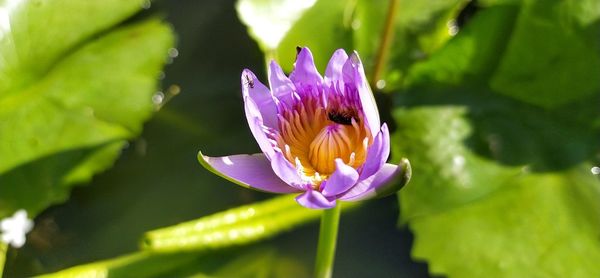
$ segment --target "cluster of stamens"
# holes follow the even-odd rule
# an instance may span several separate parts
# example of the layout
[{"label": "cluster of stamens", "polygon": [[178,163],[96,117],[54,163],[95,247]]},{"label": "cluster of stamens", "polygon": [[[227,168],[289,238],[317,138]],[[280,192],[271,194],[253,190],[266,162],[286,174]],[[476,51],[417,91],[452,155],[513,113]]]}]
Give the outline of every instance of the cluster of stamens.
[{"label": "cluster of stamens", "polygon": [[323,180],[325,180],[336,170],[335,159],[340,158],[346,164],[357,169],[363,164],[368,146],[372,143],[372,136],[364,124],[364,118],[361,111],[357,109],[357,99],[337,92],[331,93],[326,98],[322,92],[306,93],[301,96],[295,94],[294,104],[289,107],[284,104],[279,104],[278,124],[279,132],[271,133],[275,145],[296,168],[301,176],[317,190]]}]

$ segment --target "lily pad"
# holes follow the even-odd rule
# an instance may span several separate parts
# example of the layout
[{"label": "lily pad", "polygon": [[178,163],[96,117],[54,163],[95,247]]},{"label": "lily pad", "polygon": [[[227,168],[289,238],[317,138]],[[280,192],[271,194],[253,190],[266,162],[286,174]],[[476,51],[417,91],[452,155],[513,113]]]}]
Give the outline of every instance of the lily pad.
[{"label": "lily pad", "polygon": [[167,57],[167,51],[173,44],[173,36],[169,27],[159,20],[153,19],[121,26],[116,25],[142,8],[141,1],[112,1],[97,3],[66,1],[34,1],[22,2],[6,1],[0,5],[0,20],[5,20],[0,36],[0,55],[3,59],[0,72],[0,117],[0,218],[22,208],[35,215],[51,204],[62,201],[68,197],[69,188],[75,184],[89,180],[93,174],[109,167],[119,154],[122,147],[141,131],[143,121],[150,117],[154,108],[151,98],[157,86],[157,77]]},{"label": "lily pad", "polygon": [[[494,3],[489,1],[472,19],[465,28],[428,59],[413,66],[405,90],[397,96],[397,107],[394,112],[397,128],[393,136],[394,156],[410,157],[413,167],[413,181],[399,193],[402,220],[416,234],[412,257],[428,261],[431,273],[453,277],[597,277],[600,271],[596,263],[600,258],[600,181],[589,171],[597,160],[599,128],[595,119],[600,118],[598,107],[600,90],[595,89],[598,77],[570,76],[579,72],[585,63],[593,73],[594,61],[586,62],[600,53],[597,41],[586,36],[587,32],[598,33],[598,25],[591,24],[580,30],[564,30],[554,38],[546,40],[543,32],[531,32],[531,27],[542,23],[555,24],[554,11],[539,2],[531,1]],[[538,43],[560,39],[564,49],[553,53],[553,59],[562,64],[560,81],[555,74],[545,74],[547,53],[531,47],[531,39],[536,36]],[[537,74],[535,78],[524,80],[518,75],[526,71]],[[579,42],[570,46],[568,36],[575,36]],[[540,83],[555,86],[545,92]],[[532,59],[516,59],[517,52]],[[528,29],[527,35],[522,34],[522,29]],[[508,69],[508,61],[514,61]],[[533,18],[525,14],[536,14]]]}]

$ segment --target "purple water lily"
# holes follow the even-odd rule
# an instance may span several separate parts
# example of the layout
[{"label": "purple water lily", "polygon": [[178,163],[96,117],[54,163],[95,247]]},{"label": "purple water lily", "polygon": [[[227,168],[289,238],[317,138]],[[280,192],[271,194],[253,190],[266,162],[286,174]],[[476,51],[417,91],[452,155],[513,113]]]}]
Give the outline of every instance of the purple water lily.
[{"label": "purple water lily", "polygon": [[[320,209],[335,207],[336,200],[355,201],[394,193],[407,182],[410,176],[410,167],[406,158],[398,165],[386,163],[390,152],[390,139],[387,124],[381,125],[377,108],[372,92],[367,82],[361,61],[356,51],[349,58],[343,49],[335,51],[326,69],[324,78],[319,74],[315,66],[311,52],[308,48],[302,48],[298,53],[295,68],[288,78],[277,63],[271,62],[269,72],[269,81],[271,90],[261,83],[251,71],[246,69],[242,74],[242,87],[246,116],[252,133],[263,153],[248,155],[236,155],[221,157],[208,157],[199,152],[199,161],[209,170],[235,183],[258,190],[276,193],[303,193],[296,197],[297,202],[308,208]],[[392,182],[397,177],[403,177],[403,182]]]}]

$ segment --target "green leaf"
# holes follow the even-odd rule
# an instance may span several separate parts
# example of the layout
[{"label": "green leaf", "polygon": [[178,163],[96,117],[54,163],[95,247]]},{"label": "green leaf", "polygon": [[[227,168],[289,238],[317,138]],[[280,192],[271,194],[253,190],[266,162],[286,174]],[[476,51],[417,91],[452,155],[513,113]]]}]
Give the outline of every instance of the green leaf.
[{"label": "green leaf", "polygon": [[440,50],[432,54],[430,58],[413,65],[406,80],[408,86],[429,85],[433,83],[448,86],[452,86],[468,84],[486,84],[497,66],[501,57],[497,53],[502,53],[511,34],[515,16],[518,10],[516,6],[496,6],[478,12],[465,27]]},{"label": "green leaf", "polygon": [[133,253],[115,258],[76,266],[56,272],[37,276],[41,278],[84,277],[112,278],[125,277],[249,277],[282,277],[295,273],[294,277],[308,277],[307,269],[291,258],[277,254],[276,250],[272,248],[239,248],[234,250],[205,253],[180,253],[170,254],[146,252]]},{"label": "green leaf", "polygon": [[221,267],[211,275],[214,277],[246,277],[250,278],[261,277],[309,277],[310,275],[305,267],[298,262],[290,258],[283,256],[274,250],[272,249],[259,249],[244,253]]},{"label": "green leaf", "polygon": [[[318,69],[324,70],[330,54],[337,49],[343,48],[348,51],[357,50],[360,54],[367,70],[373,67],[383,31],[385,21],[388,11],[389,1],[319,1],[301,17],[289,31],[278,49],[278,59],[283,65],[284,69],[291,70],[292,64],[295,59],[295,46],[309,46],[314,53]],[[440,0],[424,4],[419,1],[407,1],[401,3],[393,24],[394,43],[391,49],[390,62],[394,61],[395,68],[391,69],[390,75],[396,75],[401,74],[398,67],[399,63],[406,65],[419,58],[414,53],[421,52],[427,54],[443,44],[449,38],[446,22],[457,14],[464,1],[456,0]],[[415,41],[409,40],[416,37],[422,41]]]},{"label": "green leaf", "polygon": [[[520,12],[516,25],[503,58],[491,82],[491,87],[498,92],[526,102],[549,108],[556,107],[597,93],[600,89],[600,80],[596,77],[600,76],[600,44],[597,39],[600,23],[596,22],[600,17],[598,6],[598,1],[525,1]],[[532,49],[535,49],[535,55],[532,55]]]},{"label": "green leaf", "polygon": [[[410,183],[400,191],[402,219],[409,220],[417,216],[440,212],[474,201],[496,190],[508,180],[517,175],[521,170],[516,167],[504,167],[497,165],[494,161],[480,156],[463,145],[463,141],[471,135],[473,129],[465,118],[467,108],[450,106],[444,107],[431,107],[424,106],[412,109],[398,109],[394,114],[399,131],[392,135],[392,142],[396,142],[392,147],[394,157],[410,157],[413,165],[413,181],[419,184],[415,186]],[[494,175],[495,179],[490,179],[489,175]],[[477,172],[469,170],[476,168]]]},{"label": "green leaf", "polygon": [[[307,209],[297,204],[292,196],[286,195],[259,203],[243,206],[170,227],[147,232],[143,241],[143,248],[157,252],[178,252],[190,250],[197,251],[211,249],[216,249],[243,244],[247,244],[271,237],[305,223],[318,219],[323,211]],[[350,208],[354,207],[356,203],[348,203],[343,207]]]},{"label": "green leaf", "polygon": [[287,1],[265,0],[239,0],[236,4],[236,10],[241,21],[248,26],[248,30],[251,36],[257,41],[264,52],[267,52],[275,50],[283,38],[296,21],[297,21],[306,10],[313,6],[316,0],[303,1],[285,0]]},{"label": "green leaf", "polygon": [[8,94],[15,94],[20,92],[19,88],[28,87],[48,73],[51,67],[78,46],[94,36],[129,17],[141,9],[144,0],[123,1],[117,0],[109,0],[100,2],[65,0],[41,0],[23,1],[1,0],[0,5],[0,51],[2,59],[0,70],[0,97],[4,97]]},{"label": "green leaf", "polygon": [[[148,20],[106,31],[110,27],[123,20],[141,8],[141,1],[130,1],[126,4],[116,1],[103,2],[103,5],[77,1],[34,1],[14,3],[8,0],[0,7],[11,25],[0,33],[0,55],[7,61],[0,66],[0,78],[10,82],[0,82],[0,158],[0,218],[22,208],[34,216],[49,205],[66,199],[70,186],[90,179],[93,174],[110,166],[127,140],[140,133],[143,121],[151,115],[153,108],[151,97],[155,91],[158,73],[165,62],[167,51],[174,44],[171,29],[158,20]],[[65,12],[74,10],[73,16],[64,16]]]},{"label": "green leaf", "polygon": [[327,1],[319,0],[309,9],[296,22],[288,32],[279,45],[277,49],[277,60],[284,69],[288,71],[292,70],[296,55],[296,46],[306,46],[310,48],[313,53],[317,68],[323,73],[328,61],[335,50],[341,48],[348,50],[352,48],[350,23],[353,7],[351,1]]},{"label": "green leaf", "polygon": [[[596,86],[598,79],[580,70],[595,72],[596,58],[599,52],[597,37],[588,36],[599,32],[598,24],[590,24],[590,14],[581,13],[581,6],[590,2],[556,4],[527,1],[495,2],[488,0],[463,29],[442,48],[425,61],[415,64],[410,71],[406,90],[396,100],[405,107],[394,111],[397,128],[392,138],[394,155],[410,157],[413,168],[413,181],[399,193],[403,223],[407,223],[415,235],[413,258],[428,260],[430,273],[452,277],[597,277],[600,271],[595,262],[600,258],[600,243],[596,237],[600,232],[600,183],[589,171],[599,148],[597,139],[600,134],[597,120],[600,116],[597,106],[600,96]],[[551,74],[550,60],[561,65],[562,70]],[[544,28],[554,25],[553,33]]]},{"label": "green leaf", "polygon": [[[590,172],[591,165],[571,166],[567,169],[549,173],[532,173],[533,168],[529,166],[518,167],[503,165],[474,151],[468,143],[473,131],[472,119],[467,118],[468,106],[420,106],[408,109],[398,109],[395,114],[398,127],[392,138],[394,154],[410,157],[413,165],[413,181],[402,190],[399,195],[403,222],[408,222],[415,235],[413,254],[415,258],[428,260],[431,273],[447,275],[451,277],[518,277],[529,276],[533,273],[542,273],[541,277],[596,277],[600,271],[595,263],[600,257],[600,242],[596,239],[600,229],[600,183]],[[495,138],[495,147],[502,149],[502,139]],[[496,130],[503,126],[512,127],[504,121]]]},{"label": "green leaf", "polygon": [[155,277],[159,275],[165,275],[178,269],[195,260],[198,257],[188,254],[155,254],[148,252],[138,252],[107,260],[76,266],[60,271],[53,273],[45,274],[37,277],[49,278],[76,277],[95,277],[100,278],[113,277]]},{"label": "green leaf", "polygon": [[600,269],[597,264],[600,259],[600,244],[597,239],[600,228],[600,209],[598,201],[600,194],[600,182],[588,172],[591,166],[587,165],[560,173],[546,174],[531,174],[516,178],[506,184],[502,190],[486,198],[446,212],[417,219],[411,222],[411,229],[417,234],[412,256],[429,260],[430,272],[456,277],[600,277]]},{"label": "green leaf", "polygon": [[[388,61],[384,61],[387,70],[381,79],[387,82],[387,91],[400,86],[410,65],[426,57],[445,44],[451,37],[449,24],[457,17],[460,11],[468,1],[458,0],[437,0],[435,1],[399,1],[396,14],[392,23],[392,30],[391,37],[392,41]],[[354,48],[358,50],[367,68],[372,69],[375,65],[375,58],[379,51],[387,16],[389,12],[389,1],[385,0],[374,1],[360,0],[357,5],[353,22],[353,36]]]}]

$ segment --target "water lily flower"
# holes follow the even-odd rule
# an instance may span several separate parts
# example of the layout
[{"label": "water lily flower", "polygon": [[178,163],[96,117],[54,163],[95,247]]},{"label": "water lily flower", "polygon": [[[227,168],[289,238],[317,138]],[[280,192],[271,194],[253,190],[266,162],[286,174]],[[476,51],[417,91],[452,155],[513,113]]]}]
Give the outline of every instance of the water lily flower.
[{"label": "water lily flower", "polygon": [[33,221],[29,219],[25,210],[18,210],[13,216],[2,220],[0,223],[1,240],[15,248],[19,248],[23,246],[26,240],[25,236],[33,227]]},{"label": "water lily flower", "polygon": [[[381,125],[377,107],[371,90],[367,82],[361,61],[356,51],[349,57],[343,49],[335,51],[322,78],[315,66],[312,54],[308,48],[301,48],[298,53],[294,71],[287,77],[278,63],[271,62],[269,70],[270,89],[263,85],[250,70],[243,70],[241,78],[246,117],[251,131],[263,153],[248,155],[235,155],[220,157],[209,157],[199,153],[198,158],[202,165],[211,171],[237,184],[262,191],[277,193],[303,193],[295,197],[298,203],[309,208],[318,209],[333,208],[336,204],[336,200],[355,201],[394,193],[407,182],[410,176],[410,164],[404,158],[399,165],[386,163],[390,152],[390,139],[387,124]],[[398,177],[403,179],[399,182],[393,182]]]}]

